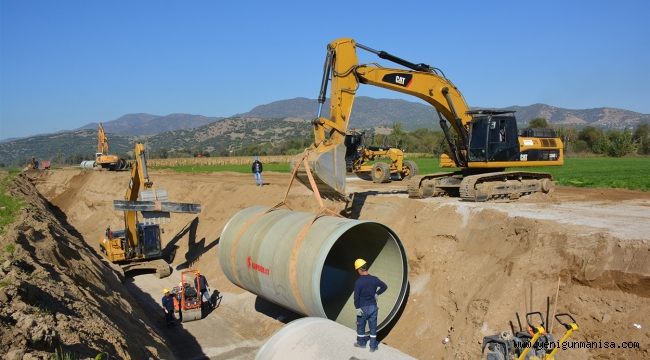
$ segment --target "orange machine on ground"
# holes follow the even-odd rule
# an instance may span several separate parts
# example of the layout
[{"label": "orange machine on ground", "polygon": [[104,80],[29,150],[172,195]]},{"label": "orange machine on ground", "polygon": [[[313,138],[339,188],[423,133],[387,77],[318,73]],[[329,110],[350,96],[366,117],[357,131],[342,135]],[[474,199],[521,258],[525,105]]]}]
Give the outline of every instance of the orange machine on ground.
[{"label": "orange machine on ground", "polygon": [[175,312],[176,318],[183,322],[187,322],[197,320],[202,318],[202,305],[200,293],[196,287],[196,282],[198,275],[196,270],[186,270],[181,272],[181,280],[179,285],[173,288],[172,292],[175,294]]}]

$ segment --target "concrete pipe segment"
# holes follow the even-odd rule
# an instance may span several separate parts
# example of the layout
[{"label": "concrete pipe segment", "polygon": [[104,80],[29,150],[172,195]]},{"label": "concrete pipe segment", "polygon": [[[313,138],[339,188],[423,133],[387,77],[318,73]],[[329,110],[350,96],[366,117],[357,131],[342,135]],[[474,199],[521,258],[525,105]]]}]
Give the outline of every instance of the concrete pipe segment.
[{"label": "concrete pipe segment", "polygon": [[314,221],[315,214],[279,209],[271,211],[265,207],[256,206],[244,209],[235,214],[224,227],[220,240],[219,260],[222,270],[232,283],[267,300],[304,315],[330,319],[356,330],[356,319],[353,294],[355,280],[359,277],[353,265],[356,258],[364,258],[369,263],[369,272],[383,280],[388,286],[388,290],[378,298],[379,313],[378,329],[385,327],[396,315],[404,299],[408,283],[408,266],[404,248],[396,234],[389,228],[376,222],[353,220],[331,216],[323,216]]},{"label": "concrete pipe segment", "polygon": [[87,160],[81,162],[80,167],[83,169],[93,169],[95,165],[95,161],[93,160]]},{"label": "concrete pipe segment", "polygon": [[356,332],[332,321],[320,318],[309,317],[293,321],[274,334],[260,349],[256,356],[256,360],[293,360],[316,359],[331,360],[348,359],[405,360],[414,358],[386,345],[380,345],[377,351],[371,354],[368,348],[357,348],[352,345],[356,339]]}]

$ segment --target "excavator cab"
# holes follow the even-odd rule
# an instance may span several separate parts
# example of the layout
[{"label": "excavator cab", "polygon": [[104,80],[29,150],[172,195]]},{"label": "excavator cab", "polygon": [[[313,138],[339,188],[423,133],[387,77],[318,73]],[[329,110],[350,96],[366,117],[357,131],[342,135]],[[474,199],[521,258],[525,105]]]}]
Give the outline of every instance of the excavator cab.
[{"label": "excavator cab", "polygon": [[140,241],[142,254],[145,259],[154,258],[158,258],[162,256],[161,243],[161,232],[159,224],[137,224],[138,230],[138,236],[140,237]]},{"label": "excavator cab", "polygon": [[505,161],[519,161],[519,146],[517,125],[515,116],[513,111],[476,110],[470,112],[472,119],[470,126],[469,161],[482,161],[486,162]]},{"label": "excavator cab", "polygon": [[354,171],[354,163],[363,156],[364,136],[363,132],[352,131],[345,134],[345,139],[344,143],[346,147],[345,159],[346,161],[346,171],[350,173]]}]

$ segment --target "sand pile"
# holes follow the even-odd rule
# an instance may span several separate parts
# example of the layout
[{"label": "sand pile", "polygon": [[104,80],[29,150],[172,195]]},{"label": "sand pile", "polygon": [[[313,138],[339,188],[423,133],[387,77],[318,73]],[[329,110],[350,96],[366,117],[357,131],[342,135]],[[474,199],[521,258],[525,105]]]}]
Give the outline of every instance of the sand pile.
[{"label": "sand pile", "polygon": [[170,358],[171,354],[160,337],[153,332],[149,323],[143,320],[142,312],[129,298],[116,272],[100,260],[96,253],[83,240],[81,235],[66,220],[66,216],[41,196],[25,175],[18,175],[9,189],[11,195],[22,199],[24,208],[15,222],[2,237],[2,258],[0,273],[0,354],[5,354],[3,359],[49,359],[56,350],[82,358],[93,357],[103,352],[112,357],[127,359]]}]

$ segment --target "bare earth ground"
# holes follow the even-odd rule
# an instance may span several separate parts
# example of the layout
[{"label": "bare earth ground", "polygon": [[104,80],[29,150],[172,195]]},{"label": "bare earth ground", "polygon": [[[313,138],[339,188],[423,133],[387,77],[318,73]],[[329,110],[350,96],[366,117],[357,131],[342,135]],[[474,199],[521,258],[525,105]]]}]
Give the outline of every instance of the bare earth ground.
[{"label": "bare earth ground", "polygon": [[0,238],[2,263],[0,270],[0,353],[3,360],[51,359],[54,350],[61,350],[76,359],[93,358],[100,352],[105,352],[114,358],[131,359],[170,358],[172,355],[163,338],[156,333],[143,311],[123,287],[117,272],[99,258],[98,254],[84,242],[81,235],[66,221],[65,216],[43,199],[25,175],[19,175],[9,187],[9,193],[23,202],[23,208],[14,222]]},{"label": "bare earth ground", "polygon": [[[516,311],[524,313],[524,297],[532,283],[535,310],[545,311],[546,296],[554,297],[558,276],[561,280],[558,310],[572,312],[581,327],[574,340],[607,341],[638,341],[641,349],[572,349],[561,353],[567,358],[588,359],[650,358],[650,193],[617,190],[560,188],[550,196],[534,196],[509,203],[471,203],[445,198],[415,200],[406,198],[403,184],[397,182],[379,185],[350,178],[348,190],[358,192],[346,213],[350,216],[384,223],[400,236],[408,253],[410,272],[410,295],[401,317],[382,341],[417,358],[478,358],[482,337],[506,330]],[[149,313],[150,318],[178,358],[252,358],[265,339],[292,316],[227,282],[218,265],[218,241],[223,224],[238,210],[253,205],[274,205],[281,200],[289,180],[288,174],[265,174],[266,187],[256,188],[251,175],[230,173],[182,174],[166,171],[151,171],[155,187],[167,189],[171,201],[198,202],[204,207],[199,217],[173,213],[171,223],[164,225],[163,243],[169,249],[176,248],[174,269],[199,268],[224,295],[223,303],[205,319],[169,329],[162,326],[159,302],[161,289],[178,281],[178,272],[165,279],[143,274],[127,281],[128,290]],[[112,210],[112,200],[123,198],[128,180],[128,173],[97,172],[68,169],[53,171],[39,180],[38,188],[43,195],[62,210],[87,243],[94,248],[107,225],[122,228],[121,214]],[[297,184],[290,194],[289,203],[294,210],[314,211],[317,207],[309,191]],[[329,204],[338,210],[344,210],[341,204]],[[562,330],[556,325],[555,334]]]}]

